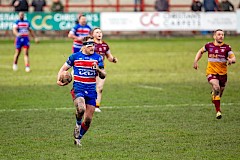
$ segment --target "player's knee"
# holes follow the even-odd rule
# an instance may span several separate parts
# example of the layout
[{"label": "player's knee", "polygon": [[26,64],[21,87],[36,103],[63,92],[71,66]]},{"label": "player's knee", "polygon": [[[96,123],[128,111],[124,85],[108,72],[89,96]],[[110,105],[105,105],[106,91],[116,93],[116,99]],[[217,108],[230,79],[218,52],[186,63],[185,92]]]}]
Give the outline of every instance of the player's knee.
[{"label": "player's knee", "polygon": [[89,127],[91,123],[92,119],[93,118],[87,117],[85,119],[85,125]]},{"label": "player's knee", "polygon": [[103,91],[103,89],[99,89],[99,93],[102,93]]},{"label": "player's knee", "polygon": [[220,95],[220,88],[215,88],[214,90],[214,94],[215,96]]},{"label": "player's knee", "polygon": [[214,83],[213,88],[214,95],[218,95],[220,92],[220,86],[216,84],[215,85]]},{"label": "player's knee", "polygon": [[77,106],[77,116],[80,117],[84,114],[85,110],[85,108],[81,106]]},{"label": "player's knee", "polygon": [[97,85],[97,90],[98,92],[102,93],[103,89],[103,87],[99,85],[98,87]]}]

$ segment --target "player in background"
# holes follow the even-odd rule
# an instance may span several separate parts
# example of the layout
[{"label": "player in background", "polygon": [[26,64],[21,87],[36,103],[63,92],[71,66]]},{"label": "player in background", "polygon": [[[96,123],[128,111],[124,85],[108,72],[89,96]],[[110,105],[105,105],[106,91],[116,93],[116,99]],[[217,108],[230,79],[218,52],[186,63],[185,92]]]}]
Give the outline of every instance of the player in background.
[{"label": "player in background", "polygon": [[79,52],[82,46],[82,41],[84,37],[90,35],[91,31],[91,29],[89,25],[87,25],[87,23],[86,16],[84,15],[80,15],[78,19],[78,21],[79,23],[74,26],[69,32],[68,37],[74,40],[73,41],[72,53]]},{"label": "player in background", "polygon": [[[95,52],[99,54],[103,57],[103,61],[105,58],[105,57],[107,58],[109,62],[117,63],[118,61],[118,59],[112,55],[109,47],[107,43],[103,41],[103,34],[100,28],[94,28],[92,32],[93,38],[94,36],[95,48]],[[95,111],[97,112],[101,112],[100,107],[100,105],[102,97],[103,88],[106,78],[102,79],[98,76],[97,79],[97,95],[96,106]]]},{"label": "player in background", "polygon": [[220,107],[220,100],[227,82],[227,65],[235,64],[236,60],[236,59],[231,47],[223,42],[224,38],[224,31],[220,29],[216,29],[213,34],[214,42],[208,43],[204,46],[198,51],[194,60],[193,68],[197,70],[198,68],[198,62],[201,58],[204,52],[208,52],[208,63],[207,67],[206,72],[207,79],[212,88],[212,102],[215,106],[216,112],[216,117],[217,119],[221,119],[222,115]]},{"label": "player in background", "polygon": [[29,49],[30,45],[29,34],[29,32],[34,39],[37,44],[38,40],[35,36],[34,33],[31,28],[29,21],[25,20],[24,19],[24,12],[19,12],[19,19],[15,21],[15,22],[13,25],[13,33],[16,37],[15,42],[15,51],[13,63],[13,71],[17,71],[18,69],[18,64],[17,66],[19,56],[21,52],[21,49],[24,48],[24,52],[25,70],[26,72],[30,72],[29,54]]},{"label": "player in background", "polygon": [[74,77],[73,88],[71,91],[73,101],[76,108],[76,125],[74,129],[74,145],[81,146],[80,140],[87,131],[89,129],[93,116],[95,110],[97,94],[96,89],[96,78],[97,74],[100,78],[105,78],[106,74],[104,70],[104,66],[102,58],[100,55],[94,52],[94,44],[93,37],[88,36],[83,38],[83,46],[80,52],[73,53],[63,65],[60,69],[58,73],[58,77],[57,82],[58,85],[63,86],[67,84],[61,82],[60,77],[61,73],[68,70],[69,68],[73,67],[74,73]]}]

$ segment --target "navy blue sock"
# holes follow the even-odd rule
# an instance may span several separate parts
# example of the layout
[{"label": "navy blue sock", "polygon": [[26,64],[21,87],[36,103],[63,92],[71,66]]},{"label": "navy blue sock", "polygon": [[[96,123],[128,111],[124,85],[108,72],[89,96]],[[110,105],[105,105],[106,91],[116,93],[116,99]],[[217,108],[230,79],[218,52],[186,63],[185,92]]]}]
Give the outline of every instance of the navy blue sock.
[{"label": "navy blue sock", "polygon": [[80,137],[79,138],[81,139],[85,133],[86,133],[89,128],[90,127],[86,126],[83,122],[81,125],[80,133]]}]

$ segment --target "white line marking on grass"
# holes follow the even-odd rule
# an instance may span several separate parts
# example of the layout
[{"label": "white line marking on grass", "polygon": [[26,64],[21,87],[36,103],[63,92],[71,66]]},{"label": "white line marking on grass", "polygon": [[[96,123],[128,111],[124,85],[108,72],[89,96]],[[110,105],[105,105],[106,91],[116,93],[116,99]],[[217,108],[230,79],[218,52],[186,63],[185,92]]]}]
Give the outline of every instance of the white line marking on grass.
[{"label": "white line marking on grass", "polygon": [[[104,106],[100,108],[109,109],[118,109],[135,108],[148,108],[165,107],[184,107],[189,106],[194,107],[209,106],[213,106],[213,104],[167,104],[163,105],[159,104],[161,105],[145,105],[139,106],[141,105],[133,106]],[[57,110],[55,111],[62,110],[73,110],[75,109],[74,106],[73,107],[59,108],[42,108],[18,109],[0,109],[0,112],[16,112],[33,111],[40,111]],[[229,106],[240,105],[240,103],[223,103],[220,105],[225,106]]]},{"label": "white line marking on grass", "polygon": [[164,90],[162,88],[158,87],[151,86],[143,85],[138,85],[138,87],[146,89],[151,89],[160,90]]}]

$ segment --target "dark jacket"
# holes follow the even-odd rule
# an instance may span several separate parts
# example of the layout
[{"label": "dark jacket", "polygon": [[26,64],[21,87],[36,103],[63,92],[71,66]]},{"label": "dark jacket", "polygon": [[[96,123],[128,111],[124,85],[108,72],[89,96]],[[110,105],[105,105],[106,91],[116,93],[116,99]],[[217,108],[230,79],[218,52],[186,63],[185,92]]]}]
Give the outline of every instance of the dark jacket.
[{"label": "dark jacket", "polygon": [[[16,12],[24,11],[27,12],[29,11],[28,2],[27,0],[12,0],[11,6],[12,5],[14,7]],[[15,1],[17,1],[20,3],[16,6],[14,6],[15,2],[18,3]]]},{"label": "dark jacket", "polygon": [[191,6],[191,10],[194,11],[202,11],[202,4],[199,0],[198,2],[193,2]]},{"label": "dark jacket", "polygon": [[204,5],[205,12],[211,12],[219,10],[218,9],[218,7],[215,1],[216,0],[204,0],[203,6]]},{"label": "dark jacket", "polygon": [[156,11],[169,11],[169,5],[168,0],[156,0],[155,3],[155,7]]},{"label": "dark jacket", "polygon": [[53,2],[52,6],[51,7],[51,11],[54,12],[63,12],[64,11],[64,7],[62,3],[60,1],[58,2]]},{"label": "dark jacket", "polygon": [[232,3],[228,1],[224,1],[226,2],[221,2],[220,5],[220,10],[223,11],[234,11],[234,7]]},{"label": "dark jacket", "polygon": [[46,6],[46,1],[44,0],[34,0],[32,1],[32,5],[34,8],[34,12],[42,12],[43,11],[43,7]]}]

